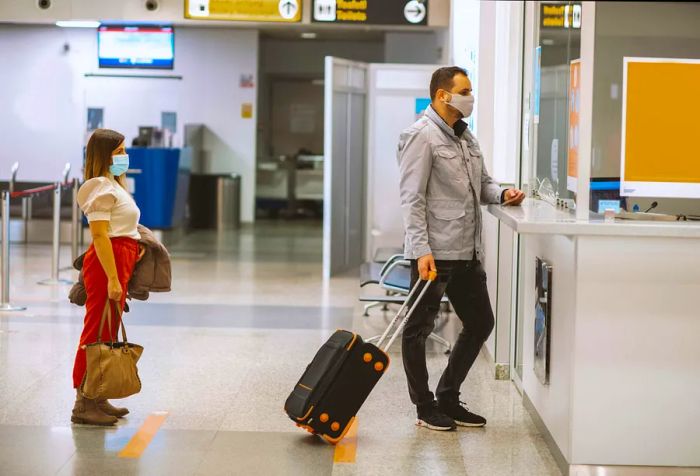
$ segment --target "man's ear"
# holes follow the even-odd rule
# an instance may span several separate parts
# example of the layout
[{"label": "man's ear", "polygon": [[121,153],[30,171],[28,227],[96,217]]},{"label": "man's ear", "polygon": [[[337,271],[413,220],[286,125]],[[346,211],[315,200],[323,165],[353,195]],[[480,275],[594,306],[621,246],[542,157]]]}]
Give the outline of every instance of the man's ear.
[{"label": "man's ear", "polygon": [[444,92],[442,89],[438,89],[435,94],[435,102],[438,103],[443,101],[444,97]]}]

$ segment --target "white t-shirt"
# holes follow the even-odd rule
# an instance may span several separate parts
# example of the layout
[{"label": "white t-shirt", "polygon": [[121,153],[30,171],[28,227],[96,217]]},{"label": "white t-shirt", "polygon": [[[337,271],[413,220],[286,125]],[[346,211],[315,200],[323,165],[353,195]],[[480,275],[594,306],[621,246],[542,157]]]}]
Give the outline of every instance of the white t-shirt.
[{"label": "white t-shirt", "polygon": [[139,241],[141,237],[137,229],[140,217],[140,211],[132,196],[111,177],[98,177],[87,180],[80,188],[77,197],[78,203],[89,222],[98,221],[109,221],[108,233],[110,238],[121,237],[128,237]]}]

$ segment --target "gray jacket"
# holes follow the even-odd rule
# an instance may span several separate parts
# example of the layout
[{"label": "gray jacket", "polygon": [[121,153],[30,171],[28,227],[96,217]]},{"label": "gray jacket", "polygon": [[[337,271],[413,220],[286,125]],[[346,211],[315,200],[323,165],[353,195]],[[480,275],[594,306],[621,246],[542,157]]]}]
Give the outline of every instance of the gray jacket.
[{"label": "gray jacket", "polygon": [[481,241],[482,220],[480,204],[500,203],[503,190],[488,174],[477,140],[467,128],[459,138],[432,108],[428,107],[424,115],[400,135],[397,154],[400,171],[400,192],[405,232],[405,258],[416,259],[430,253],[438,260],[471,260],[475,254],[478,259],[482,259],[483,251]]}]

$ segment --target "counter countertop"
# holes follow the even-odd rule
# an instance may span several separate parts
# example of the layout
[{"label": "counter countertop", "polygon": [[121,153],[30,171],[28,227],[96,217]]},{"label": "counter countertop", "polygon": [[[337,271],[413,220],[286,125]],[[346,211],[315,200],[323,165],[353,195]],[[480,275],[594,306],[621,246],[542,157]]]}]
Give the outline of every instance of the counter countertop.
[{"label": "counter countertop", "polygon": [[563,209],[559,209],[544,201],[528,198],[521,205],[516,207],[495,205],[488,205],[488,211],[497,218],[515,231],[522,234],[550,234],[575,235],[620,236],[669,237],[680,238],[700,238],[700,222],[664,222],[617,220],[608,223],[601,216],[591,213],[588,219],[582,220],[577,220],[573,211]]}]

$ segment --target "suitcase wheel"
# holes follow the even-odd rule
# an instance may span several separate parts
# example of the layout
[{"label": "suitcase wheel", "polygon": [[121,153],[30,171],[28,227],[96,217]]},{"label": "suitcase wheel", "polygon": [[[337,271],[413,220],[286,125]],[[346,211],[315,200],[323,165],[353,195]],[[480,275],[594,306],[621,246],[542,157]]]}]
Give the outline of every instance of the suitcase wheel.
[{"label": "suitcase wheel", "polygon": [[383,371],[385,367],[383,363],[381,362],[376,362],[374,365],[374,367],[375,371],[379,372]]},{"label": "suitcase wheel", "polygon": [[319,419],[322,423],[326,423],[329,419],[329,415],[326,413],[322,413],[319,418]]},{"label": "suitcase wheel", "polygon": [[363,359],[365,363],[370,363],[372,360],[372,354],[368,352],[363,355]]},{"label": "suitcase wheel", "polygon": [[308,425],[304,425],[297,423],[296,426],[305,430],[313,435],[315,435],[317,434],[315,430],[309,426]]}]

